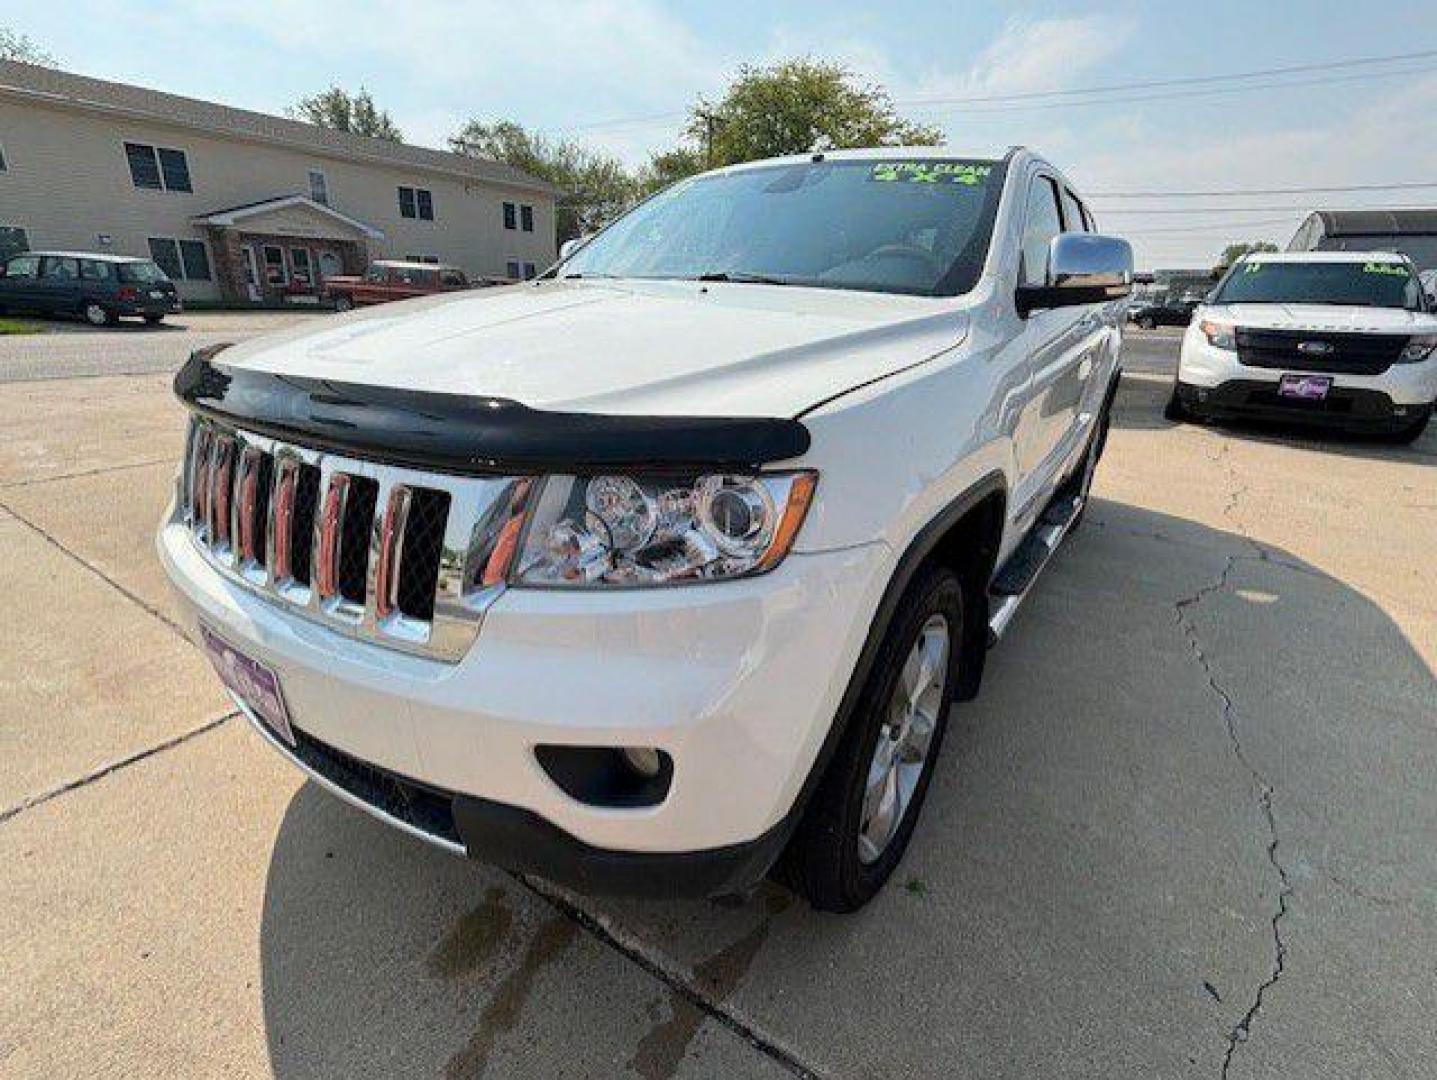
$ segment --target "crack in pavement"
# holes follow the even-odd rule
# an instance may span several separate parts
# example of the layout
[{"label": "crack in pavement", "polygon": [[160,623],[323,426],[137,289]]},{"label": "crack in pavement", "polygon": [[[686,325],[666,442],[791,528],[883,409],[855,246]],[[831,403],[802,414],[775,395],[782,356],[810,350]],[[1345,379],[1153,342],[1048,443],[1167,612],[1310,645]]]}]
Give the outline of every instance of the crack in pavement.
[{"label": "crack in pavement", "polygon": [[1237,1048],[1249,1038],[1253,1024],[1261,1011],[1266,994],[1280,979],[1286,969],[1287,949],[1281,924],[1288,912],[1293,889],[1289,876],[1278,857],[1279,837],[1273,802],[1274,787],[1246,755],[1238,730],[1235,702],[1230,691],[1220,682],[1204,649],[1189,611],[1212,595],[1227,590],[1231,573],[1239,562],[1267,562],[1265,555],[1259,548],[1259,554],[1252,556],[1229,555],[1219,578],[1175,602],[1176,622],[1206,678],[1210,689],[1221,702],[1224,722],[1232,753],[1248,773],[1258,792],[1258,802],[1268,834],[1266,854],[1279,879],[1278,904],[1270,922],[1275,961],[1267,978],[1258,986],[1246,1011],[1228,1035],[1221,1070],[1221,1077],[1228,1077]]},{"label": "crack in pavement", "polygon": [[642,943],[623,935],[602,919],[579,906],[562,893],[540,880],[512,871],[510,876],[530,891],[554,907],[599,941],[613,949],[667,987],[676,1000],[685,1002],[740,1037],[757,1051],[791,1074],[804,1080],[820,1080],[821,1074],[725,1004],[723,996],[712,999],[695,980],[666,958],[651,956]]},{"label": "crack in pavement", "polygon": [[166,457],[58,474],[5,482],[0,482],[0,491],[6,491],[25,488],[75,479],[91,477],[117,472],[135,470],[153,466],[173,463],[175,457],[171,455]]},{"label": "crack in pavement", "polygon": [[0,825],[21,813],[39,806],[55,798],[91,784],[121,770],[129,767],[215,729],[239,716],[239,712],[235,710],[208,721],[195,728],[86,773],[81,776],[42,793],[28,798],[0,812]]}]

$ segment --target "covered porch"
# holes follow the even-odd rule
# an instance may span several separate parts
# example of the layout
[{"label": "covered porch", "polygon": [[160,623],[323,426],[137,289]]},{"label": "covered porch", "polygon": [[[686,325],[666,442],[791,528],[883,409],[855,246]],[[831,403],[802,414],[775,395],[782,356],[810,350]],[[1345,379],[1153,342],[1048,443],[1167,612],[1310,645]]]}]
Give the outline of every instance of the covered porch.
[{"label": "covered porch", "polygon": [[213,255],[216,282],[223,300],[257,303],[316,302],[328,276],[362,274],[369,260],[369,242],[384,238],[380,230],[304,195],[292,194],[211,212],[195,218],[195,224],[207,234]]}]

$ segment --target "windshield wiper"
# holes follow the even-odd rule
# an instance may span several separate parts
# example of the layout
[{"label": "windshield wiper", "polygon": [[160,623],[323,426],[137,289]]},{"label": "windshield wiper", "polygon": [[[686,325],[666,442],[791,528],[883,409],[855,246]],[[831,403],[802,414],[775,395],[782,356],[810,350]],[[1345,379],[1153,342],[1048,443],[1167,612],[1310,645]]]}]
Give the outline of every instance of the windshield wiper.
[{"label": "windshield wiper", "polygon": [[740,271],[717,271],[697,275],[693,280],[706,282],[755,283],[782,286],[792,284],[789,281],[767,275],[748,273]]}]

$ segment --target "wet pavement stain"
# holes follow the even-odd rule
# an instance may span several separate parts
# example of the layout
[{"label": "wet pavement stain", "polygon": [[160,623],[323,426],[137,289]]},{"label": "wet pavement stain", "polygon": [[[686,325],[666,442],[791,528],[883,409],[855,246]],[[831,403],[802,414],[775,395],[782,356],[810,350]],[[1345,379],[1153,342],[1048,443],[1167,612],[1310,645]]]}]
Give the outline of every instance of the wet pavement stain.
[{"label": "wet pavement stain", "polygon": [[478,970],[494,955],[512,925],[512,915],[504,899],[504,889],[495,885],[488,889],[480,905],[462,917],[426,959],[426,969],[429,974],[445,979],[453,979]]},{"label": "wet pavement stain", "polygon": [[578,926],[563,915],[543,923],[535,932],[517,966],[503,979],[481,1012],[479,1025],[464,1048],[455,1054],[447,1064],[445,1074],[448,1080],[466,1080],[483,1075],[496,1039],[516,1027],[538,974],[565,950],[579,932]]},{"label": "wet pavement stain", "polygon": [[[707,1001],[717,1003],[726,1000],[740,984],[768,935],[774,919],[792,904],[792,895],[774,886],[766,886],[762,892],[765,914],[761,921],[748,932],[694,967],[694,985]],[[707,1014],[678,991],[672,989],[669,993],[670,1014],[668,1019],[656,1024],[643,1037],[627,1065],[647,1080],[667,1080],[674,1076]]]}]

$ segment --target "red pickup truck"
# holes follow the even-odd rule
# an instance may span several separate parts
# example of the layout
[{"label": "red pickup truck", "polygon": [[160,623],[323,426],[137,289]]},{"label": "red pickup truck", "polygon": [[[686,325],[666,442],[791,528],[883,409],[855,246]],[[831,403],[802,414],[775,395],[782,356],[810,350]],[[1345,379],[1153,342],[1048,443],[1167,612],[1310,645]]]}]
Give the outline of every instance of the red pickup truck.
[{"label": "red pickup truck", "polygon": [[336,310],[344,311],[356,306],[380,303],[473,287],[464,271],[453,266],[397,260],[379,260],[371,263],[362,276],[333,276],[325,279],[322,298],[332,303]]}]

